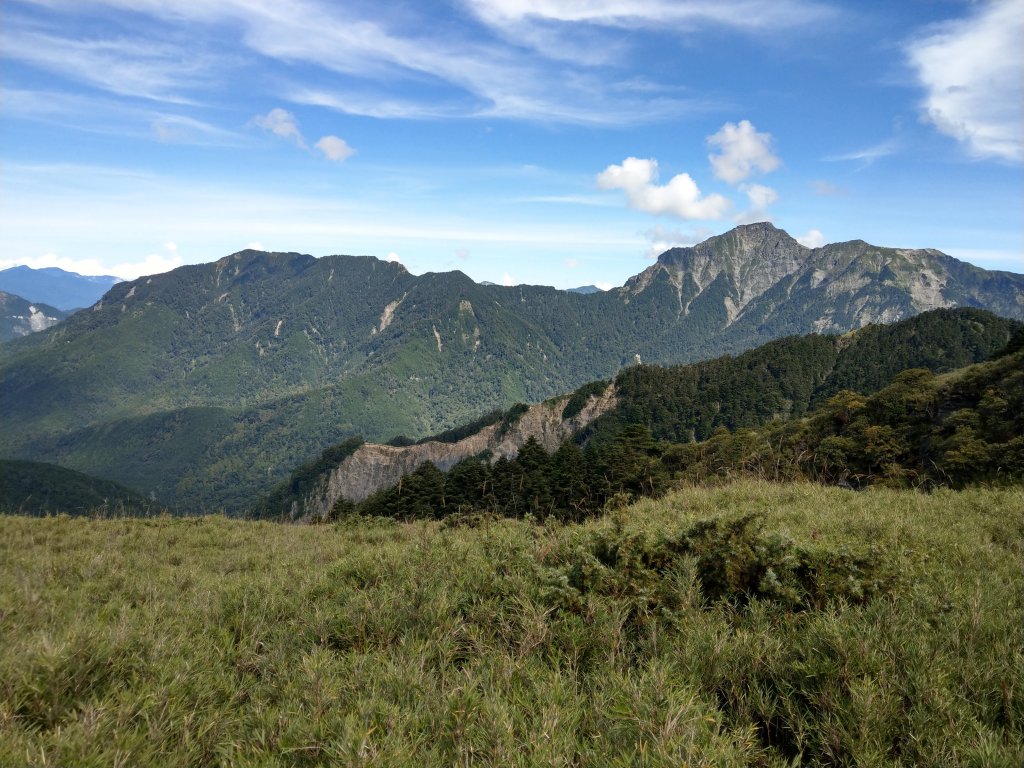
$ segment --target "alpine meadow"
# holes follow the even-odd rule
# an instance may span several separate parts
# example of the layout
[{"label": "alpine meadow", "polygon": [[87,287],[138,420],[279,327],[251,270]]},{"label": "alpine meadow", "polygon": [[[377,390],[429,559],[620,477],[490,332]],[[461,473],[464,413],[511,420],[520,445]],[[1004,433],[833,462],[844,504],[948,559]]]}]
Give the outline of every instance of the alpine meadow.
[{"label": "alpine meadow", "polygon": [[0,36],[0,620],[0,766],[482,766],[1019,767],[1024,761],[1024,8],[1018,0],[882,3],[845,0],[438,0],[434,2],[5,0]]}]

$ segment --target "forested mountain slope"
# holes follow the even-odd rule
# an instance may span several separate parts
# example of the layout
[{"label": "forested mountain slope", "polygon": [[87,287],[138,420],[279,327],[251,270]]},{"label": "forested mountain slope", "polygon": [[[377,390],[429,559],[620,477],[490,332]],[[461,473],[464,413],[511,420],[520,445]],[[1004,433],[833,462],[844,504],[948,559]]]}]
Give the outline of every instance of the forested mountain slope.
[{"label": "forested mountain slope", "polygon": [[[460,452],[440,446],[434,454],[416,453],[419,462],[431,461],[431,466],[417,468],[410,449],[364,447],[319,465],[320,477],[311,476],[309,466],[300,469],[263,507],[269,516],[326,515],[330,510],[347,508],[343,502],[363,502],[367,489],[384,491],[404,477],[402,494],[426,483],[433,501],[422,508],[478,497],[481,488],[516,487],[516,477],[531,477],[530,467],[556,464],[564,482],[551,481],[551,492],[540,497],[564,509],[578,493],[586,497],[588,510],[618,492],[643,493],[645,481],[618,477],[620,465],[637,466],[638,457],[662,455],[658,445],[706,440],[719,430],[733,431],[798,417],[821,407],[840,391],[854,389],[866,395],[882,389],[906,368],[945,373],[1000,354],[1023,325],[976,309],[934,310],[890,326],[871,326],[841,337],[814,335],[779,340],[740,355],[671,368],[643,365],[621,371],[610,388],[601,380],[537,408],[557,406],[564,423],[599,399],[604,403],[558,445],[538,429],[519,431],[517,445],[528,454],[517,458],[514,450],[493,451],[483,436],[495,427],[483,424],[473,440],[467,435],[462,442],[476,448]],[[453,470],[459,490],[448,489],[437,469],[448,470],[459,459],[468,459]],[[529,481],[511,496],[528,499]],[[373,463],[357,460],[360,454],[373,455]],[[380,509],[395,511],[394,499]]]},{"label": "forested mountain slope", "polygon": [[492,514],[578,521],[645,497],[655,497],[680,484],[709,485],[744,477],[775,481],[812,480],[856,489],[878,484],[894,487],[960,488],[981,482],[998,485],[1019,484],[1024,478],[1024,349],[938,376],[925,369],[909,369],[895,376],[888,386],[869,396],[846,390],[839,391],[805,417],[774,421],[755,429],[720,430],[703,442],[656,441],[645,423],[629,424],[604,441],[580,444],[568,439],[552,453],[531,437],[515,457],[491,463],[486,455],[466,459],[444,473],[427,461],[400,483],[355,503],[342,497],[324,507],[327,520],[359,515],[388,516],[405,519]]},{"label": "forested mountain slope", "polygon": [[0,512],[31,515],[62,514],[79,515],[90,514],[110,516],[136,515],[159,512],[158,507],[134,491],[114,482],[99,479],[55,465],[28,461],[0,460]]},{"label": "forested mountain slope", "polygon": [[1024,316],[1024,278],[1006,273],[987,273],[935,252],[899,251],[854,243],[809,250],[769,224],[746,225],[691,248],[670,251],[621,289],[587,295],[542,287],[478,285],[459,272],[413,276],[400,266],[371,258],[244,251],[214,262],[115,285],[100,302],[51,330],[9,343],[0,359],[0,425],[3,456],[50,461],[138,487],[166,503],[194,509],[242,509],[257,492],[269,488],[298,464],[351,436],[381,441],[400,434],[421,437],[518,402],[537,402],[596,378],[608,378],[633,361],[668,364],[738,352],[779,336],[816,331],[843,332],[877,320],[894,320],[932,307],[962,304],[989,306],[1008,316]]}]

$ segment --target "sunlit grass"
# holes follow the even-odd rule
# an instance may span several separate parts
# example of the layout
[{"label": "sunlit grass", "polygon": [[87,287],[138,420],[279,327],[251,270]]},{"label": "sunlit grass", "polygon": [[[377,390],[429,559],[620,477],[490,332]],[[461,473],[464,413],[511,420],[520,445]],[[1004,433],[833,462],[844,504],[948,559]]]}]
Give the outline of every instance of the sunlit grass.
[{"label": "sunlit grass", "polygon": [[[1024,758],[1024,489],[923,493],[878,490],[856,493],[801,484],[779,486],[738,483],[715,489],[683,491],[577,527],[483,519],[470,526],[366,520],[316,527],[275,525],[218,518],[122,520],[0,517],[0,765],[766,765],[1021,765]],[[727,554],[734,574],[757,560],[819,586],[835,599],[791,603],[769,583],[760,599],[737,591],[709,600],[705,560],[667,545],[702,520],[734,521],[752,512],[760,523]],[[857,591],[854,556],[881,574],[873,591]],[[797,573],[801,556],[818,571]]]}]

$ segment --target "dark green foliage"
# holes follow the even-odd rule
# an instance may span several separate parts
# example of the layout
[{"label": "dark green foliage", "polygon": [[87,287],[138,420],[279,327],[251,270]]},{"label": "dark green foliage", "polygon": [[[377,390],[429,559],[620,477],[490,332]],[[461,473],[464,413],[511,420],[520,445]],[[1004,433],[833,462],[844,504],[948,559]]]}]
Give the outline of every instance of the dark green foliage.
[{"label": "dark green foliage", "polygon": [[591,397],[601,394],[608,388],[609,381],[599,380],[584,385],[575,390],[570,397],[563,410],[562,418],[566,420],[570,420],[579,414],[587,404]]},{"label": "dark green foliage", "polygon": [[[868,397],[845,389],[802,418],[772,421],[767,426],[730,430],[720,426],[706,441],[688,442],[658,441],[643,421],[601,430],[584,448],[569,440],[551,456],[531,437],[512,460],[501,458],[492,464],[480,458],[460,463],[447,476],[431,473],[432,485],[427,493],[420,482],[381,491],[355,506],[359,514],[396,516],[407,519],[485,511],[506,516],[580,520],[640,498],[660,496],[676,482],[707,483],[745,474],[775,481],[810,479],[856,487],[874,484],[959,487],[980,481],[1016,482],[1024,478],[1024,353],[1017,353],[938,377],[926,369],[910,369],[897,374],[888,386]],[[673,380],[668,371],[638,367],[635,374],[619,377],[628,381],[661,382],[652,391],[668,391]],[[634,391],[630,406],[615,413],[619,420],[645,402]],[[687,375],[692,368],[677,369]],[[787,342],[785,349],[799,348]]]},{"label": "dark green foliage", "polygon": [[[5,344],[0,361],[0,456],[50,461],[117,480],[180,508],[238,512],[324,448],[358,434],[375,441],[402,434],[416,440],[516,402],[537,402],[599,377],[611,377],[639,355],[646,363],[671,364],[739,352],[780,336],[810,332],[827,316],[838,331],[862,326],[864,318],[914,313],[905,285],[926,270],[942,277],[948,300],[1019,316],[1019,277],[980,271],[935,253],[910,254],[856,243],[830,245],[810,255],[783,232],[768,225],[748,225],[689,249],[675,249],[619,290],[584,295],[540,287],[479,286],[460,273],[411,275],[400,266],[367,258],[244,251],[219,260],[113,286],[102,302],[47,331]],[[741,379],[769,386],[762,400],[748,401],[728,415],[707,411],[687,429],[705,437],[719,424],[735,428],[771,414],[799,415],[804,384],[772,389],[772,373],[754,370]],[[732,318],[724,307],[747,293],[741,277],[785,253],[801,262],[800,271],[784,278]],[[696,255],[723,269],[702,293],[688,270]],[[835,273],[863,275],[866,286],[854,294],[829,292]],[[192,409],[217,410],[217,429],[186,414]],[[652,422],[648,424],[657,439],[679,439]],[[195,461],[181,462],[177,444],[187,444]],[[902,367],[935,367],[923,361],[901,361]],[[821,270],[830,274],[823,283],[811,278]],[[131,441],[118,440],[128,429],[135,433]],[[137,459],[140,443],[147,459]]]},{"label": "dark green foliage", "polygon": [[478,432],[488,426],[502,421],[502,427],[504,428],[510,413],[520,406],[514,406],[512,410],[508,412],[496,409],[466,424],[417,441],[419,443],[432,442],[455,443]]},{"label": "dark green foliage", "polygon": [[1004,349],[997,356],[1007,355],[1024,350],[1024,328],[1020,328],[1014,334]]},{"label": "dark green foliage", "polygon": [[529,410],[529,405],[525,403],[517,403],[502,414],[497,431],[497,436],[500,438],[507,434]]},{"label": "dark green foliage", "polygon": [[869,394],[887,385],[898,373],[909,368],[923,368],[935,372],[946,372],[989,358],[1005,347],[1006,341],[1021,325],[972,308],[927,312],[891,326],[869,326],[845,337],[809,336],[781,339],[735,357],[724,357],[691,365],[671,367],[637,366],[624,370],[615,380],[620,404],[585,432],[585,439],[599,441],[630,424],[646,424],[657,439],[678,442],[707,440],[720,426],[731,430],[758,427],[774,420],[801,416],[840,390],[850,389]]},{"label": "dark green foliage", "polygon": [[59,514],[106,516],[124,515],[128,516],[160,513],[160,508],[136,492],[117,483],[93,477],[55,465],[36,462],[12,460],[0,460],[0,512],[34,515]]},{"label": "dark green foliage", "polygon": [[512,460],[502,457],[492,463],[481,457],[465,459],[443,475],[429,462],[395,486],[378,492],[354,506],[359,514],[369,516],[392,516],[404,519],[435,518],[458,513],[485,512],[512,517],[554,518],[566,521],[581,520],[600,512],[611,502],[621,506],[632,499],[660,495],[668,488],[669,473],[660,458],[663,447],[654,441],[646,427],[636,426],[625,430],[613,441],[585,450],[568,440],[553,454],[549,454],[534,437],[529,438]]},{"label": "dark green foliage", "polygon": [[506,418],[509,413],[517,413],[516,418],[522,415],[517,409],[524,408],[521,403],[508,412],[500,409],[494,410],[463,425],[417,440],[401,435],[387,441],[387,446],[402,447],[430,442],[455,443],[475,434],[487,427],[497,423]]},{"label": "dark green foliage", "polygon": [[253,514],[258,517],[275,517],[291,507],[291,501],[308,495],[324,475],[337,466],[346,458],[357,450],[364,443],[361,438],[355,437],[323,451],[319,457],[298,467],[285,482],[280,484],[260,502]]},{"label": "dark green foliage", "polygon": [[807,478],[858,486],[880,483],[931,487],[943,484],[958,487],[982,481],[1004,483],[1021,481],[1024,471],[1024,353],[1016,353],[938,377],[926,370],[912,369],[897,375],[891,384],[868,398],[848,390],[837,393],[807,419],[751,430],[718,434],[702,444],[674,446],[665,454],[665,462],[685,479],[695,483],[742,473],[776,480]]},{"label": "dark green foliage", "polygon": [[753,600],[767,600],[787,610],[823,609],[840,603],[859,604],[894,590],[897,576],[885,551],[869,544],[856,551],[844,546],[838,549],[801,545],[777,532],[766,532],[763,515],[750,513],[739,516],[698,521],[688,528],[650,540],[635,534],[627,535],[617,528],[603,529],[549,558],[549,564],[558,569],[556,606],[580,610],[588,593],[640,600],[648,613],[667,615],[678,609],[678,597],[673,594],[675,580],[682,571],[693,570],[706,605],[719,600],[742,606]]}]

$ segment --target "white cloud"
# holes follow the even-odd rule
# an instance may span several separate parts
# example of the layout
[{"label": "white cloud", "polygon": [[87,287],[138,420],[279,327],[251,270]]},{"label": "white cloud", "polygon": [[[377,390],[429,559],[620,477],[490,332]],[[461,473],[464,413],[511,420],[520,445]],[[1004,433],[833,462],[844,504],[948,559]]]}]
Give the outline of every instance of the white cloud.
[{"label": "white cloud", "polygon": [[719,148],[719,153],[708,156],[716,177],[731,184],[735,184],[744,180],[756,172],[768,173],[778,168],[782,161],[772,153],[772,136],[767,133],[759,133],[748,120],[742,120],[739,124],[725,123],[720,130],[707,139],[708,145]]},{"label": "white cloud", "polygon": [[254,241],[246,244],[246,249],[256,250],[260,251],[264,251],[265,249],[262,243],[258,241]]},{"label": "white cloud", "polygon": [[397,263],[401,263],[401,260],[398,254],[392,251],[388,253],[385,260],[388,262]]},{"label": "white cloud", "polygon": [[897,150],[898,146],[896,140],[890,139],[862,149],[841,154],[828,156],[822,159],[829,162],[858,161],[862,163],[862,168],[866,168],[879,159],[894,154]]},{"label": "white cloud", "polygon": [[627,28],[676,26],[687,30],[698,24],[712,24],[750,30],[792,27],[823,19],[832,14],[825,4],[800,0],[687,0],[590,0],[584,3],[577,0],[466,0],[467,4],[481,19],[496,26],[528,20],[584,23]]},{"label": "white cloud", "polygon": [[598,281],[594,283],[595,287],[596,287],[603,291],[608,291],[616,286],[610,282],[606,281]]},{"label": "white cloud", "polygon": [[779,196],[776,190],[766,186],[757,184],[743,185],[741,188],[747,195],[753,209],[758,210],[763,210],[778,200]]},{"label": "white cloud", "polygon": [[344,161],[357,152],[343,139],[332,135],[328,135],[321,138],[315,145],[329,160],[340,162]]},{"label": "white cloud", "polygon": [[182,104],[193,102],[179,92],[188,86],[203,85],[208,79],[208,72],[225,66],[219,57],[184,50],[155,39],[144,40],[125,37],[105,40],[92,38],[74,39],[43,33],[32,27],[5,19],[2,40],[2,55],[118,95]]},{"label": "white cloud", "polygon": [[265,130],[285,139],[293,139],[300,148],[306,148],[306,144],[293,114],[282,108],[274,108],[266,115],[253,117],[253,123]]},{"label": "white cloud", "polygon": [[601,189],[622,189],[626,194],[630,207],[651,213],[672,215],[684,219],[717,219],[727,215],[731,208],[731,201],[718,194],[702,195],[694,180],[686,173],[676,175],[665,185],[657,185],[658,173],[657,160],[629,157],[620,165],[610,165],[597,176],[597,183]]},{"label": "white cloud", "polygon": [[152,253],[139,260],[108,265],[93,258],[78,259],[50,253],[9,262],[0,260],[0,269],[18,265],[23,265],[38,269],[54,267],[83,275],[112,275],[127,280],[132,280],[144,275],[158,274],[179,267],[184,263],[182,258],[178,253],[176,243],[169,242],[164,245],[165,253]]},{"label": "white cloud", "polygon": [[238,144],[241,139],[237,134],[222,129],[203,121],[181,115],[171,114],[156,114],[150,121],[150,126],[153,134],[160,142],[202,145],[226,145]]},{"label": "white cloud", "polygon": [[502,285],[508,287],[515,285],[514,279],[509,273],[505,272],[502,278]]},{"label": "white cloud", "polygon": [[[271,75],[277,92],[299,104],[327,100],[346,113],[396,117],[503,117],[544,122],[597,125],[628,125],[671,118],[709,108],[709,100],[688,95],[674,83],[653,83],[647,91],[629,87],[633,77],[609,77],[608,64],[624,65],[634,51],[620,39],[622,27],[658,29],[694,35],[711,26],[758,34],[801,25],[831,16],[828,4],[811,0],[733,0],[682,2],[671,0],[607,0],[603,2],[510,3],[482,1],[471,6],[475,16],[453,14],[443,25],[434,25],[417,3],[405,4],[401,14],[367,3],[339,3],[322,0],[217,0],[93,0],[89,3],[63,4],[45,0],[53,9],[74,5],[73,13],[104,15],[108,7],[124,12],[116,20],[126,29],[123,38],[98,44],[99,52],[80,42],[56,37],[41,42],[32,38],[33,29],[23,25],[12,36],[17,46],[0,45],[8,54],[120,94],[208,103],[208,86],[231,87],[225,71],[242,78],[258,68],[238,66],[249,59],[280,65]],[[299,68],[314,68],[314,81],[331,82],[338,93],[319,93],[297,82]],[[225,28],[246,50],[230,58],[210,43]],[[431,84],[411,96],[402,84]],[[447,86],[447,98],[437,100],[437,83]],[[189,40],[188,46],[169,45],[166,40]]]},{"label": "white cloud", "polygon": [[747,195],[751,207],[735,217],[736,224],[744,224],[765,221],[772,221],[772,217],[767,208],[779,199],[778,193],[772,188],[757,184],[741,184],[738,188]]},{"label": "white cloud", "polygon": [[810,229],[808,232],[801,236],[795,238],[799,243],[809,248],[819,248],[825,245],[827,241],[822,232],[816,229]]},{"label": "white cloud", "polygon": [[1017,0],[994,0],[978,7],[977,12],[968,18],[932,27],[927,34],[909,43],[906,50],[908,58],[927,94],[922,104],[925,118],[939,130],[965,144],[970,154],[978,158],[994,158],[1024,163],[1024,57],[1021,46],[1024,35],[1024,4]]}]

